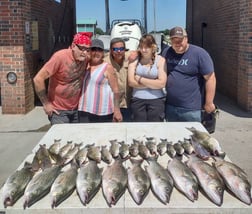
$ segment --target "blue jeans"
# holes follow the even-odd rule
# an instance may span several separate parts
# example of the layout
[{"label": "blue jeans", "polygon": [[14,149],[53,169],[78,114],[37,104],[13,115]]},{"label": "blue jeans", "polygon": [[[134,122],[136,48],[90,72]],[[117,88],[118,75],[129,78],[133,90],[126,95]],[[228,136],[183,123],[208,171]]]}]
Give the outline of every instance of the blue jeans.
[{"label": "blue jeans", "polygon": [[121,113],[123,117],[123,122],[131,122],[132,120],[132,114],[130,108],[120,108]]},{"label": "blue jeans", "polygon": [[185,108],[179,107],[174,106],[166,104],[166,111],[165,113],[166,121],[171,122],[201,122],[201,110],[190,110]]},{"label": "blue jeans", "polygon": [[53,113],[50,117],[49,115],[48,118],[51,123],[51,125],[57,124],[68,123],[79,123],[78,110],[57,110],[59,113],[59,115],[55,114],[57,113]]}]

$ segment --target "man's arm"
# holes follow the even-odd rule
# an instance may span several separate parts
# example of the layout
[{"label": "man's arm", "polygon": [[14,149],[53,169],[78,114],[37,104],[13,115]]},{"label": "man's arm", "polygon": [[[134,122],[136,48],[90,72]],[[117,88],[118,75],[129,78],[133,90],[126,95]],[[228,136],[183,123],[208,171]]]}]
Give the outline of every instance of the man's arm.
[{"label": "man's arm", "polygon": [[36,93],[40,100],[44,108],[45,113],[50,116],[54,111],[57,115],[58,114],[57,110],[54,109],[49,101],[46,93],[45,80],[49,78],[50,76],[50,75],[47,70],[46,71],[43,67],[36,75],[33,80],[34,82],[35,89]]},{"label": "man's arm", "polygon": [[214,100],[216,88],[216,81],[215,74],[213,71],[212,73],[208,75],[204,75],[205,81],[205,101],[204,108],[207,113],[210,113],[214,111],[216,107],[215,106],[213,102]]},{"label": "man's arm", "polygon": [[48,72],[44,69],[42,68],[37,74],[34,78],[33,80],[34,82],[35,90],[39,98],[43,105],[45,105],[49,102],[46,94],[45,80],[49,78],[50,76]]},{"label": "man's arm", "polygon": [[119,88],[118,81],[115,69],[113,67],[111,64],[108,64],[106,73],[107,79],[108,77],[109,84],[114,94],[114,110],[113,121],[116,122],[121,122],[123,119],[120,110],[120,93]]}]

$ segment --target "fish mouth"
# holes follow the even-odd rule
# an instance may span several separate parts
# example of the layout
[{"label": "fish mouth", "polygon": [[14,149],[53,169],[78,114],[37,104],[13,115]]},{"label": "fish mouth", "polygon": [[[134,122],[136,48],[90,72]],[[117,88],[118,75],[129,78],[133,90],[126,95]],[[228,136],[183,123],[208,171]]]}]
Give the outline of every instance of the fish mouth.
[{"label": "fish mouth", "polygon": [[193,202],[197,200],[198,200],[198,194],[193,192],[192,192],[190,196],[189,194],[189,198],[188,196],[189,200],[191,200]]},{"label": "fish mouth", "polygon": [[23,205],[23,208],[25,211],[26,207],[28,207],[28,201],[25,201]]},{"label": "fish mouth", "polygon": [[157,194],[154,194],[160,202],[161,202],[165,205],[167,205],[168,202],[169,204],[170,198],[168,194],[159,195]]},{"label": "fish mouth", "polygon": [[141,205],[143,202],[147,194],[145,195],[144,195],[136,199],[135,198],[135,202],[137,205]]},{"label": "fish mouth", "polygon": [[112,197],[111,198],[111,203],[109,204],[114,205],[116,204],[116,200],[114,196]]},{"label": "fish mouth", "polygon": [[86,206],[87,205],[89,201],[89,197],[87,193],[84,193],[82,198],[81,196],[81,200],[84,206]]},{"label": "fish mouth", "polygon": [[56,207],[56,199],[52,201],[51,207],[52,209]]},{"label": "fish mouth", "polygon": [[7,208],[7,206],[13,206],[13,202],[12,197],[8,196],[10,197],[5,198],[4,203],[4,208]]},{"label": "fish mouth", "polygon": [[221,206],[223,202],[223,195],[220,195],[218,191],[217,193],[210,195],[210,197],[209,197],[212,202],[218,206]]},{"label": "fish mouth", "polygon": [[219,156],[219,151],[218,150],[214,150],[214,152],[213,152],[215,156]]},{"label": "fish mouth", "polygon": [[198,200],[198,193],[193,193],[193,196],[195,200]]},{"label": "fish mouth", "polygon": [[223,202],[223,200],[221,199],[214,202],[215,201],[213,201],[217,206],[221,206]]},{"label": "fish mouth", "polygon": [[185,195],[191,202],[197,201],[198,199],[198,195],[197,191],[192,190],[188,190],[190,191],[183,193],[184,192],[180,192]]},{"label": "fish mouth", "polygon": [[88,204],[90,199],[88,194],[84,194],[84,199],[85,197],[84,204],[86,206]]}]

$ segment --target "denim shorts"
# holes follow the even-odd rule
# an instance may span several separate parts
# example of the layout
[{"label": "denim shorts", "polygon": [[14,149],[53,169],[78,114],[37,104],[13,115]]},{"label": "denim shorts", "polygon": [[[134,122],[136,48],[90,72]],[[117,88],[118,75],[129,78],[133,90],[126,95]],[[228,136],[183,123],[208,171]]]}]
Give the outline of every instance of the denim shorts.
[{"label": "denim shorts", "polygon": [[178,107],[166,104],[165,115],[166,121],[171,122],[201,122],[201,110],[192,110],[180,107]]}]

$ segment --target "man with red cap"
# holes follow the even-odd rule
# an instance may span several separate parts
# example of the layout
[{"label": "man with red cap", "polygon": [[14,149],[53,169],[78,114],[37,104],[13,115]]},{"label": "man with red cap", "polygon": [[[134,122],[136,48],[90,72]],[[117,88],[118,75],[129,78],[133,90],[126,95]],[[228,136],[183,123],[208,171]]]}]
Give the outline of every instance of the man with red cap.
[{"label": "man with red cap", "polygon": [[[77,110],[82,86],[84,73],[86,69],[87,64],[90,57],[90,53],[91,39],[92,33],[86,32],[81,32],[74,35],[73,41],[71,45],[68,49],[63,49],[55,52],[49,60],[39,71],[33,79],[36,92],[51,123],[51,125],[55,124],[64,123],[79,123],[78,114],[78,110]],[[49,79],[48,91],[47,89],[46,91],[45,80]]]}]

